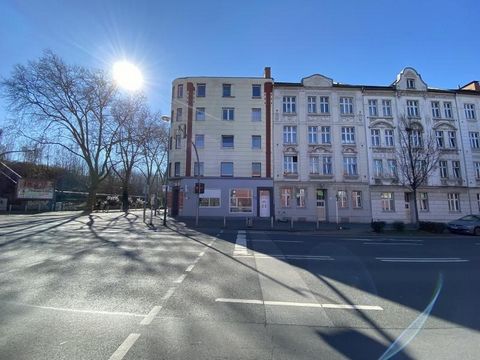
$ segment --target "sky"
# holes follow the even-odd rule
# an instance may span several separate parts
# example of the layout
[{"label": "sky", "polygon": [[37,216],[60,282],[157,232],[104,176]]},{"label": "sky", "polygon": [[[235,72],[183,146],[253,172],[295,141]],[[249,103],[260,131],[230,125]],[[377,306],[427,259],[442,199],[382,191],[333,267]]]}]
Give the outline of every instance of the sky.
[{"label": "sky", "polygon": [[[298,82],[304,77],[318,72],[339,82],[351,84],[390,85],[405,66],[414,67],[430,87],[454,88],[480,78],[480,0],[362,0],[300,0],[294,1],[274,0],[216,0],[149,1],[139,0],[0,0],[0,77],[8,77],[14,65],[39,58],[45,49],[51,49],[69,63],[110,70],[115,60],[126,59],[138,65],[147,81],[144,89],[153,111],[170,114],[171,83],[176,77],[193,76],[262,76],[264,66],[271,66],[274,80]],[[7,114],[5,100],[0,99],[0,123],[15,114]]]}]

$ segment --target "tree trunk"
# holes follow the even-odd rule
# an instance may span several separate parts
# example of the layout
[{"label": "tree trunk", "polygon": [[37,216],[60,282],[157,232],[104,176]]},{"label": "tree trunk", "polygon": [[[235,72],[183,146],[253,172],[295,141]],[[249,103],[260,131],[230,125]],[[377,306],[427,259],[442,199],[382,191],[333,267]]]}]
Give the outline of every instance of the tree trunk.
[{"label": "tree trunk", "polygon": [[126,213],[128,213],[129,209],[129,188],[128,183],[125,183],[125,181],[122,185],[122,210]]},{"label": "tree trunk", "polygon": [[96,195],[99,183],[98,178],[90,176],[90,183],[88,189],[87,201],[86,206],[84,212],[89,214],[93,211],[96,204]]},{"label": "tree trunk", "polygon": [[413,190],[413,197],[414,215],[415,223],[414,223],[416,231],[417,230],[419,229],[419,218],[417,202],[417,190],[416,188],[411,190]]}]

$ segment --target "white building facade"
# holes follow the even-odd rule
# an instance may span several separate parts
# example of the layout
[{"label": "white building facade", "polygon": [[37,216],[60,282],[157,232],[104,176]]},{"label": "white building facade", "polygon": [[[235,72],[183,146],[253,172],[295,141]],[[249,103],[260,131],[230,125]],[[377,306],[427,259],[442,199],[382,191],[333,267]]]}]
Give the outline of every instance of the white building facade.
[{"label": "white building facade", "polygon": [[[195,216],[197,209],[197,200],[199,196],[199,216],[222,217],[270,217],[273,213],[273,182],[271,176],[271,102],[272,82],[268,68],[265,68],[265,77],[238,78],[232,77],[194,77],[180,78],[173,81],[170,138],[169,165],[170,211],[173,216]],[[198,181],[198,175],[205,191],[198,196],[195,190],[195,185]]]}]

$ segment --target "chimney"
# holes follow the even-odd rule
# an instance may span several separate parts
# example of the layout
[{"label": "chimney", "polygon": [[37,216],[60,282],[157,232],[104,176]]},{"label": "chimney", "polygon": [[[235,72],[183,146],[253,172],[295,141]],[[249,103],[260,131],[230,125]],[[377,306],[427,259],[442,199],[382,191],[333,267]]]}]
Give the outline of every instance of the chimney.
[{"label": "chimney", "polygon": [[479,81],[471,81],[471,82],[461,87],[461,90],[467,90],[480,91],[480,85]]},{"label": "chimney", "polygon": [[265,67],[264,70],[264,78],[269,79],[271,78],[271,68],[269,67]]}]

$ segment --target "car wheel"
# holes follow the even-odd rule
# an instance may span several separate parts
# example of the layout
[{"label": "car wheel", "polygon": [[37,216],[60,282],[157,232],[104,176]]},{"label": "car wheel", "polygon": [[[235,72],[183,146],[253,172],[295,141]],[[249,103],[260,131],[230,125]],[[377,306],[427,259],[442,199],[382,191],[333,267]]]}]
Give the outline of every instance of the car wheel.
[{"label": "car wheel", "polygon": [[480,227],[476,227],[474,230],[474,235],[476,236],[480,236]]}]

